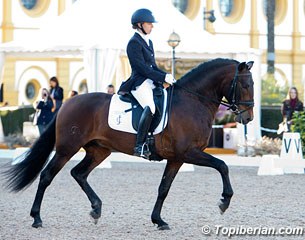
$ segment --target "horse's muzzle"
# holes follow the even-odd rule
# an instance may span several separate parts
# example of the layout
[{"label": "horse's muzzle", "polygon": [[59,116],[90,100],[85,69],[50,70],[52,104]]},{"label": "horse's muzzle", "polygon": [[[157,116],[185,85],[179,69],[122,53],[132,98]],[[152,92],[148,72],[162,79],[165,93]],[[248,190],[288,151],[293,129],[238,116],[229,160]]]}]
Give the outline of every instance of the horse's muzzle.
[{"label": "horse's muzzle", "polygon": [[249,123],[249,122],[253,120],[253,114],[250,114],[249,111],[246,111],[240,114],[236,115],[235,120],[236,122],[244,124],[244,125]]}]

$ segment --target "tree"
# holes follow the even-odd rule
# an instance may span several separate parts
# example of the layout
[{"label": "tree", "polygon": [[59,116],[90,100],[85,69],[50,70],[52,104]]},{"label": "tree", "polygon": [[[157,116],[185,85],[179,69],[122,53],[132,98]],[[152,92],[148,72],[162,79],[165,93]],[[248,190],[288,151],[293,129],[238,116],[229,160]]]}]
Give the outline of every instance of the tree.
[{"label": "tree", "polygon": [[274,74],[274,68],[275,56],[274,37],[274,26],[275,6],[275,0],[266,0],[267,8],[267,53],[267,63],[268,67],[267,70],[268,74]]}]

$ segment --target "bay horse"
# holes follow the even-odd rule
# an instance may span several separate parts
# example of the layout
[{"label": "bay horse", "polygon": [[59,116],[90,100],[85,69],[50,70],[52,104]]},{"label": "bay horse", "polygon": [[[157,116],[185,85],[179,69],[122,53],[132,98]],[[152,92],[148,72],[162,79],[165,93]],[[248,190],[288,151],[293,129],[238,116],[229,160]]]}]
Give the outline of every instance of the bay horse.
[{"label": "bay horse", "polygon": [[[172,183],[180,167],[185,163],[214,168],[220,173],[223,184],[222,198],[217,206],[223,214],[229,206],[233,193],[229,177],[229,171],[225,162],[203,151],[207,146],[216,112],[220,104],[224,104],[236,114],[236,121],[245,124],[253,119],[254,93],[252,75],[250,71],[254,62],[239,62],[233,59],[226,59],[218,58],[201,64],[187,73],[166,91],[172,91],[171,106],[169,113],[169,121],[162,133],[155,135],[156,153],[167,161],[166,165],[158,191],[158,195],[151,216],[151,220],[160,230],[169,229],[169,225],[161,219],[161,209],[170,189]],[[104,93],[89,93],[74,97],[64,103],[57,115],[50,124],[46,130],[35,142],[24,157],[23,161],[11,166],[5,171],[8,189],[17,192],[29,186],[37,177],[40,172],[40,179],[34,202],[32,206],[30,214],[34,219],[32,226],[36,228],[42,227],[42,221],[40,215],[41,205],[45,191],[56,175],[71,158],[75,154],[82,148],[86,151],[85,158],[71,170],[71,174],[86,194],[91,204],[91,217],[96,221],[100,218],[102,202],[87,181],[88,174],[114,151],[132,155],[136,138],[135,134],[127,133],[114,130],[109,127],[107,122],[109,106],[112,95]],[[55,147],[56,151],[52,159],[48,161],[49,156]],[[227,101],[223,102],[224,96]]]}]

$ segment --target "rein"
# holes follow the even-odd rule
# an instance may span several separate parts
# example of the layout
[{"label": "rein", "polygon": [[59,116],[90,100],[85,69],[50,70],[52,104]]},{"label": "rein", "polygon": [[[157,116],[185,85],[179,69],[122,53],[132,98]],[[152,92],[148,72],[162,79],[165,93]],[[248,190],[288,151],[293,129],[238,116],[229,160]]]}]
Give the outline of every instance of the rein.
[{"label": "rein", "polygon": [[[177,82],[171,87],[175,85],[179,87],[185,91],[193,95],[194,95],[203,100],[205,100],[226,106],[230,110],[236,115],[239,115],[248,110],[252,107],[254,106],[254,101],[238,101],[236,92],[237,86],[238,76],[243,75],[238,73],[237,69],[234,77],[231,83],[229,95],[230,99],[228,99],[228,101],[223,100],[219,101],[219,100],[212,99],[196,92],[189,89],[181,85]],[[247,108],[243,110],[239,110],[239,105],[249,106]]]}]

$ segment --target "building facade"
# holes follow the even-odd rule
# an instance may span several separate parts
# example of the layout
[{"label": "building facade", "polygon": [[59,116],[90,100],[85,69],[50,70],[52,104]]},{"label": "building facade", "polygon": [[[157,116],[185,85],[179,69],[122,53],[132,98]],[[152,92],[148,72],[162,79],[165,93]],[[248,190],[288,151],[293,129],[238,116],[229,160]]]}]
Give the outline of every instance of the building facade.
[{"label": "building facade", "polygon": [[[226,46],[237,49],[254,49],[261,50],[261,73],[263,78],[267,70],[267,33],[266,0],[166,0],[171,2],[175,7],[192,21],[199,31],[207,32],[214,40],[212,49],[217,49],[217,46]],[[1,77],[3,97],[2,101],[7,102],[11,105],[31,104],[36,98],[40,87],[48,87],[49,78],[56,75],[65,91],[65,98],[70,90],[75,90],[83,93],[88,91],[83,61],[80,57],[40,57],[26,56],[20,57],[16,55],[5,58],[5,67]],[[275,37],[274,41],[275,49],[275,75],[279,85],[284,84],[297,87],[303,99],[304,97],[305,65],[305,0],[275,0],[276,7],[275,12]],[[73,6],[74,0],[0,0],[1,24],[0,38],[2,43],[9,42],[13,40],[21,40],[25,36],[39,30],[41,26]],[[177,63],[177,71],[179,76],[203,60],[179,59]],[[166,70],[170,70],[170,59],[158,59],[159,64]],[[122,64],[126,69],[125,74],[129,74],[127,57],[121,59]],[[212,10],[216,19],[209,18]]]},{"label": "building facade", "polygon": [[[1,101],[5,102],[12,106],[17,105],[25,105],[33,103],[38,96],[39,90],[42,87],[49,88],[49,79],[53,76],[57,76],[61,85],[64,89],[64,94],[66,98],[69,91],[74,89],[80,92],[87,92],[86,79],[83,70],[84,69],[82,59],[78,58],[69,58],[37,56],[19,56],[16,53],[5,58],[4,70],[1,75],[2,91],[3,95]],[[70,8],[75,1],[69,0],[6,0],[0,0],[1,24],[0,38],[2,43],[4,43],[16,40],[22,41],[23,38],[36,32],[51,19],[62,14],[66,9]]]}]

